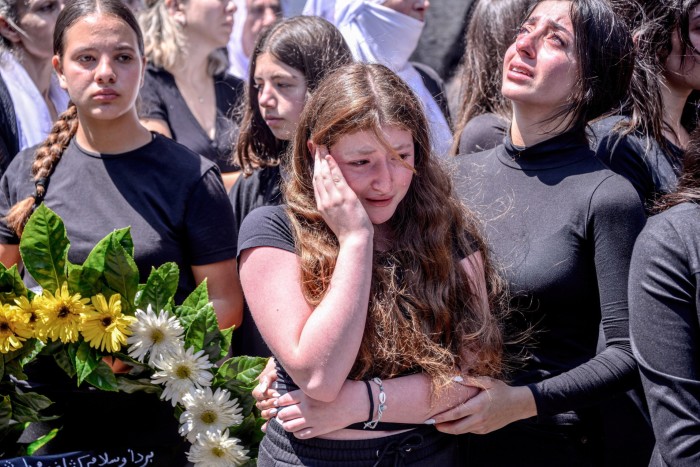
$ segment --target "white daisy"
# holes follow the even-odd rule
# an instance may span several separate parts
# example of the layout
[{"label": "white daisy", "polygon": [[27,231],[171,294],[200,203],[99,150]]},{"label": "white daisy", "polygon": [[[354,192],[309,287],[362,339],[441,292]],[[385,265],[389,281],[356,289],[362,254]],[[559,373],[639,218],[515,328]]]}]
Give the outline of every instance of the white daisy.
[{"label": "white daisy", "polygon": [[219,388],[213,393],[210,387],[198,389],[183,396],[182,401],[187,410],[180,415],[180,434],[186,437],[189,442],[194,443],[198,434],[209,432],[220,432],[231,426],[238,425],[243,421],[242,410],[238,403],[237,399],[230,401],[230,394],[227,390]]},{"label": "white daisy", "polygon": [[250,459],[247,456],[248,451],[242,448],[238,439],[234,437],[229,438],[228,429],[225,432],[207,433],[199,435],[187,455],[188,460],[194,463],[196,467],[221,467],[240,466]]},{"label": "white daisy", "polygon": [[146,356],[150,352],[148,364],[152,366],[155,360],[173,352],[184,345],[183,340],[184,330],[176,317],[171,315],[166,310],[161,310],[157,316],[149,304],[146,311],[138,310],[134,313],[138,321],[129,327],[133,334],[126,340],[129,345],[129,355],[139,361],[143,363]]},{"label": "white daisy", "polygon": [[155,372],[151,377],[154,384],[162,384],[166,385],[160,399],[171,400],[173,406],[182,401],[182,397],[195,389],[210,386],[214,375],[208,370],[213,366],[202,349],[195,354],[193,346],[185,351],[181,346],[172,353],[157,359],[153,364],[159,371]]}]

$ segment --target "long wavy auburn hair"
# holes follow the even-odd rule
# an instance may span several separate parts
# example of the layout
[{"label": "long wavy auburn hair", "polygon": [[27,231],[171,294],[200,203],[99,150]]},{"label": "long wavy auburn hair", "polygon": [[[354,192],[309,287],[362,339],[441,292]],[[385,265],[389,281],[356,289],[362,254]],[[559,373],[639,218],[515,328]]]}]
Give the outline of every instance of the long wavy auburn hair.
[{"label": "long wavy auburn hair", "polygon": [[[364,336],[350,377],[359,379],[374,376],[389,378],[412,372],[425,371],[438,389],[453,376],[457,367],[468,374],[497,376],[501,374],[503,339],[499,312],[502,308],[501,283],[490,263],[474,216],[453,195],[451,179],[431,153],[427,121],[417,98],[403,81],[386,67],[376,64],[352,64],[339,69],[324,80],[306,104],[291,149],[290,175],[284,186],[288,212],[291,219],[300,261],[303,293],[310,304],[317,305],[327,292],[334,269],[339,249],[338,241],[317,210],[312,181],[314,159],[307,146],[307,140],[331,148],[342,136],[363,130],[372,131],[382,142],[381,127],[394,127],[407,130],[413,135],[415,154],[415,174],[407,193],[388,223],[391,246],[387,251],[374,251],[372,287]],[[490,308],[485,308],[475,293],[476,285],[470,280],[459,261],[478,250],[484,257]]]}]

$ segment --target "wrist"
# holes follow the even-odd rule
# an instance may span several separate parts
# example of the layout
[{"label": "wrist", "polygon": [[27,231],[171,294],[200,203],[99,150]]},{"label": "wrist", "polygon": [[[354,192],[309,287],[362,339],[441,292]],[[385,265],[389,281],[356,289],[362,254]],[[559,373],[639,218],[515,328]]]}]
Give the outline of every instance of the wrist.
[{"label": "wrist", "polygon": [[367,416],[370,409],[370,402],[368,397],[365,383],[363,381],[347,380],[341,391],[340,403],[346,407],[347,419],[345,425],[347,426],[358,423],[363,423],[367,421]]},{"label": "wrist", "polygon": [[528,386],[512,387],[520,416],[520,419],[530,418],[537,415],[537,408],[534,396],[532,392]]}]

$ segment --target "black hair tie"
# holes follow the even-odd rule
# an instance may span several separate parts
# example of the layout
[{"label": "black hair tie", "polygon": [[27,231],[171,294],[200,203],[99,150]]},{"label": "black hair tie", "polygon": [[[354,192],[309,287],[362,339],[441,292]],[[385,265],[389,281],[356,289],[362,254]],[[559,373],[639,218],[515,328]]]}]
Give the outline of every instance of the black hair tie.
[{"label": "black hair tie", "polygon": [[[39,205],[43,200],[45,196],[46,192],[46,188],[48,184],[49,180],[47,177],[41,177],[35,181],[35,191],[33,195],[35,199],[35,207]],[[43,188],[40,193],[39,187]]]}]

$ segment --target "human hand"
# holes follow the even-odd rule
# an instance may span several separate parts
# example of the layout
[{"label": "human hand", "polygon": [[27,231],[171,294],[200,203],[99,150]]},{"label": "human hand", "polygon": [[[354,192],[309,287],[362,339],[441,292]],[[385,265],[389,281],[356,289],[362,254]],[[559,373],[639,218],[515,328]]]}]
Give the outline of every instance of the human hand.
[{"label": "human hand", "polygon": [[[257,378],[261,382],[253,389],[252,394],[256,401],[256,406],[261,412],[261,417],[268,421],[274,414],[270,414],[270,409],[275,408],[277,399],[280,395],[276,389],[276,384],[277,376],[275,359],[271,357],[268,361],[266,366]],[[266,431],[267,426],[267,422],[261,427],[262,431]]]},{"label": "human hand", "polygon": [[313,182],[317,208],[326,223],[336,236],[341,244],[347,239],[355,235],[362,235],[363,239],[372,238],[373,232],[373,227],[366,211],[357,196],[348,185],[339,167],[325,146],[313,145],[315,158]]},{"label": "human hand", "polygon": [[486,434],[503,427],[515,421],[537,415],[537,411],[533,394],[527,386],[517,387],[509,386],[502,381],[486,377],[471,378],[471,384],[481,388],[481,392],[467,401],[433,417],[437,429],[448,434],[461,434],[465,433]]},{"label": "human hand", "polygon": [[346,380],[337,398],[331,402],[323,402],[310,398],[299,389],[283,395],[277,399],[279,408],[271,410],[286,431],[293,433],[295,437],[307,439],[319,436],[345,428],[350,425],[364,420],[369,406],[365,385],[363,381]]}]

